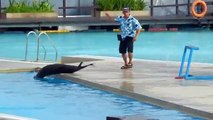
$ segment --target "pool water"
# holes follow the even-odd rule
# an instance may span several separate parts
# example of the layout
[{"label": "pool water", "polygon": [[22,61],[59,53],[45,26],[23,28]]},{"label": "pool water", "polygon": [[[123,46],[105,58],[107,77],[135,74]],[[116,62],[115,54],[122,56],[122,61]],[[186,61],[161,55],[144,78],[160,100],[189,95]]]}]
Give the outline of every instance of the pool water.
[{"label": "pool water", "polygon": [[[213,63],[213,51],[212,53],[213,46],[212,31],[186,31],[182,32],[142,32],[139,37],[134,47],[134,58],[153,60],[179,61],[180,61],[183,53],[184,45],[191,45],[199,47],[201,50],[194,52],[193,57],[193,61],[200,62]],[[61,56],[68,55],[90,55],[105,56],[120,57],[120,54],[118,52],[118,44],[117,37],[115,32],[71,32],[73,33],[55,34],[49,34],[50,38],[54,41],[58,50],[59,56],[59,60]],[[1,40],[0,41],[0,58],[19,59],[24,59],[25,54],[26,33],[2,33],[0,36]],[[29,47],[29,59],[35,60],[36,56],[36,45],[35,38],[33,35],[29,37],[30,41]],[[47,60],[54,60],[55,54],[53,48],[49,45],[45,36],[41,37],[43,43],[47,50]],[[43,50],[41,49],[40,59],[44,58],[43,57]]]},{"label": "pool water", "polygon": [[145,117],[149,119],[164,120],[202,120],[201,118],[193,117],[177,111],[165,109],[155,106],[136,101],[132,99],[95,89],[83,86],[75,83],[60,79],[56,78],[46,78],[42,80],[34,80],[33,77],[36,74],[32,72],[28,72],[24,73],[0,74],[0,113],[12,114],[22,116],[39,119],[48,120],[105,120],[107,116],[115,116],[132,115],[141,114]]}]

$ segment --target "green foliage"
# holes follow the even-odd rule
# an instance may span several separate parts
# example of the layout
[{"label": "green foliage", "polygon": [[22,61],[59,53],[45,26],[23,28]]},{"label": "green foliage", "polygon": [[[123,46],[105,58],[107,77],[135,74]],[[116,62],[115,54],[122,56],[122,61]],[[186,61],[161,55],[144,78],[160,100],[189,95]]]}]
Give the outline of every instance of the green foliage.
[{"label": "green foliage", "polygon": [[48,1],[50,0],[33,0],[31,3],[26,0],[18,0],[20,1],[13,0],[9,0],[9,5],[6,10],[7,13],[25,13],[40,12],[53,12],[54,10],[54,6]]},{"label": "green foliage", "polygon": [[144,9],[146,6],[146,4],[144,0],[97,0],[97,3],[96,3],[100,9],[101,10],[108,11],[106,10],[113,11],[121,10],[125,7],[130,7],[132,11],[133,10],[144,10]]}]

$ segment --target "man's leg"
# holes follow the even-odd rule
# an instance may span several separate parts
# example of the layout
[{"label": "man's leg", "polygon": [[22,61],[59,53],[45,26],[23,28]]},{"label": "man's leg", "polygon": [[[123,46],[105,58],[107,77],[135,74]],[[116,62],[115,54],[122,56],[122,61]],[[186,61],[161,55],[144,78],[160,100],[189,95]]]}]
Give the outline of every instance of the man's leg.
[{"label": "man's leg", "polygon": [[128,52],[129,61],[128,64],[132,65],[133,53],[132,52]]},{"label": "man's leg", "polygon": [[119,47],[119,51],[121,54],[124,62],[124,66],[121,67],[121,69],[125,69],[125,68],[127,65],[127,60],[126,51],[127,47],[126,44],[127,46],[126,41],[121,41]]},{"label": "man's leg", "polygon": [[128,65],[132,67],[133,63],[133,38],[131,37],[129,37],[128,42],[128,56],[129,60]]},{"label": "man's leg", "polygon": [[127,57],[125,52],[123,55],[122,53],[122,57],[124,62],[125,67],[127,64]]}]

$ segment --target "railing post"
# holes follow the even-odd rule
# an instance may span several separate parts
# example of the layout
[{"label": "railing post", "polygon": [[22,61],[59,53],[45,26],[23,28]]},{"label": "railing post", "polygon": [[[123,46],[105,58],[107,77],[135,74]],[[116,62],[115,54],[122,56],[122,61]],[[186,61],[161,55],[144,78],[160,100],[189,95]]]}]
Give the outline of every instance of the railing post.
[{"label": "railing post", "polygon": [[81,5],[81,4],[80,0],[78,0],[78,13],[80,16],[81,8],[80,9]]},{"label": "railing post", "polygon": [[96,0],[93,0],[93,6],[92,10],[93,8],[92,13],[93,11],[92,16],[95,17],[96,17]]},{"label": "railing post", "polygon": [[63,18],[67,17],[66,16],[66,0],[63,0]]},{"label": "railing post", "polygon": [[1,0],[0,1],[0,18],[2,18],[2,9]]},{"label": "railing post", "polygon": [[179,13],[179,5],[178,0],[176,0],[176,15],[180,14]]},{"label": "railing post", "polygon": [[188,9],[188,16],[190,16],[190,0],[188,0],[187,11]]},{"label": "railing post", "polygon": [[150,15],[153,16],[153,0],[150,0]]}]

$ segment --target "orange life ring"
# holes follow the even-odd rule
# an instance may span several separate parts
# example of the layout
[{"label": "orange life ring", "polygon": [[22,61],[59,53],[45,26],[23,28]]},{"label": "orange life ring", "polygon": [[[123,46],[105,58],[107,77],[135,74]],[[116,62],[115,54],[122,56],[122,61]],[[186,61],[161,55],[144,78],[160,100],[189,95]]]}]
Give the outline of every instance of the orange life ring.
[{"label": "orange life ring", "polygon": [[[192,3],[191,12],[192,10],[192,14],[194,17],[201,18],[205,16],[207,12],[207,6],[205,2],[201,0],[196,0]],[[197,5],[201,5],[203,9],[201,13],[197,13],[195,10],[196,6],[199,6]]]}]

